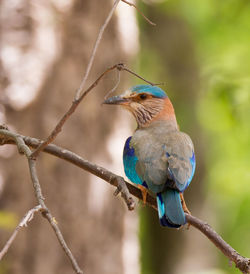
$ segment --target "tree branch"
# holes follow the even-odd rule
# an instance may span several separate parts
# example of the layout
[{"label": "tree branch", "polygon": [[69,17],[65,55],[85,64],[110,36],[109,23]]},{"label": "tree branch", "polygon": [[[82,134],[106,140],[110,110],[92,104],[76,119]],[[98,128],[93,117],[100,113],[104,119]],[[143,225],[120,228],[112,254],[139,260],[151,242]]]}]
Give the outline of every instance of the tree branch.
[{"label": "tree branch", "polygon": [[[70,151],[55,145],[51,144],[44,149],[44,153],[45,152],[67,161],[83,169],[104,180],[114,186],[118,187],[118,181],[122,179],[131,195],[141,200],[142,200],[142,194],[139,188],[125,181],[119,176],[111,172],[104,168],[94,164],[84,159],[78,155]],[[246,258],[241,255],[222,239],[220,235],[215,231],[205,222],[191,215],[186,214],[186,218],[188,223],[197,229],[201,232],[231,261],[235,263],[236,267],[244,273],[250,273],[250,259]],[[22,138],[26,145],[34,148],[38,147],[41,141],[37,139],[20,135],[18,137]],[[15,143],[13,138],[6,138],[2,133],[3,130],[0,129],[0,143],[5,144],[11,144]],[[156,200],[154,196],[148,194],[146,202],[150,206],[157,210]]]},{"label": "tree branch", "polygon": [[25,228],[28,224],[33,218],[35,213],[41,210],[41,205],[39,205],[35,207],[34,208],[29,210],[22,219],[18,225],[15,229],[11,236],[4,246],[0,253],[0,262],[4,256],[8,251],[10,247],[14,241],[20,229],[25,226]]},{"label": "tree branch", "polygon": [[186,218],[188,223],[193,226],[199,230],[222,252],[225,256],[229,258],[229,260],[235,263],[236,267],[242,271],[242,273],[250,273],[250,259],[245,257],[241,255],[226,242],[224,241],[220,235],[218,235],[216,231],[214,231],[210,225],[206,223],[191,215],[186,214]]},{"label": "tree branch", "polygon": [[[25,154],[28,161],[32,183],[34,188],[36,197],[38,201],[40,207],[39,209],[44,217],[47,219],[53,229],[60,244],[65,253],[69,258],[73,268],[77,274],[84,274],[78,265],[76,260],[73,255],[66,243],[59,228],[55,219],[50,212],[44,201],[41,188],[37,174],[36,167],[36,160],[32,157],[32,153],[28,145],[24,142],[24,138],[20,135],[13,133],[6,129],[0,129],[0,136],[4,136],[2,141],[0,137],[0,143],[1,145],[4,139],[8,140],[12,140],[17,146],[20,154]],[[11,244],[14,240],[18,231],[18,229],[12,236],[9,242]]]},{"label": "tree branch", "polygon": [[80,97],[79,99],[73,101],[70,107],[67,112],[66,112],[52,131],[51,133],[46,140],[47,141],[42,142],[32,154],[32,157],[35,158],[38,156],[39,152],[43,150],[49,143],[53,142],[53,141],[60,132],[61,131],[63,126],[65,123],[74,112],[78,106],[87,94],[94,88],[95,88],[104,75],[115,69],[119,69],[120,65],[121,64],[117,64],[105,70],[95,81]]},{"label": "tree branch", "polygon": [[94,59],[101,40],[105,29],[110,21],[116,8],[120,1],[121,0],[115,0],[114,4],[105,21],[100,30],[95,43],[90,59],[89,63],[88,63],[86,71],[82,81],[76,93],[75,98],[76,101],[80,98],[87,79],[90,71],[93,64]]},{"label": "tree branch", "polygon": [[[53,142],[53,141],[60,132],[64,124],[73,113],[77,107],[83,99],[98,83],[103,76],[107,73],[111,71],[116,68],[119,70],[125,70],[129,72],[135,76],[143,80],[152,85],[156,85],[146,80],[137,74],[133,72],[128,69],[122,64],[117,64],[103,72],[95,82],[84,92],[83,91],[86,82],[94,61],[95,56],[103,35],[104,31],[111,19],[115,11],[117,6],[121,0],[116,0],[115,0],[113,6],[108,15],[104,23],[101,27],[98,34],[90,59],[88,63],[87,68],[82,80],[73,100],[72,104],[67,112],[63,116],[47,138],[32,154],[32,158],[36,158],[39,154],[48,144]],[[148,19],[135,5],[125,0],[122,0],[125,3],[137,9],[142,15],[151,25],[156,25]]]}]

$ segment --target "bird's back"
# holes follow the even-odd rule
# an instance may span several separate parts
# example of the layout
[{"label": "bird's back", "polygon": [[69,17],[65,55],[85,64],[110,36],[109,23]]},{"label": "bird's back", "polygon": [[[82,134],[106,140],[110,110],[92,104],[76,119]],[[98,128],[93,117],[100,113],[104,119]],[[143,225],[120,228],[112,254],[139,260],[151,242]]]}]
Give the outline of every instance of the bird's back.
[{"label": "bird's back", "polygon": [[169,187],[182,191],[185,189],[193,172],[193,167],[191,161],[193,154],[193,145],[191,140],[188,135],[176,129],[171,127],[171,125],[164,121],[159,121],[151,125],[150,127],[139,129],[134,133],[130,142],[130,146],[133,147],[136,156],[138,160],[135,167],[137,173],[142,180],[146,182],[150,190],[156,193],[163,191],[164,188]]}]

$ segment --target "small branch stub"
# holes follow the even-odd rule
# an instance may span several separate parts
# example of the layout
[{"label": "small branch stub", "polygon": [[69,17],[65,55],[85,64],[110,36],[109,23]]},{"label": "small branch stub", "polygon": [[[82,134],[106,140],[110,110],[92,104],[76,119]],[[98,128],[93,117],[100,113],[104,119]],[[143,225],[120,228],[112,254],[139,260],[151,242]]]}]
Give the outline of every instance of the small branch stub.
[{"label": "small branch stub", "polygon": [[110,181],[111,181],[111,183],[117,187],[114,193],[115,197],[116,196],[120,193],[121,193],[121,196],[124,200],[129,210],[134,210],[135,206],[135,203],[127,187],[126,183],[123,178],[119,176],[114,176],[116,177],[112,177]]}]

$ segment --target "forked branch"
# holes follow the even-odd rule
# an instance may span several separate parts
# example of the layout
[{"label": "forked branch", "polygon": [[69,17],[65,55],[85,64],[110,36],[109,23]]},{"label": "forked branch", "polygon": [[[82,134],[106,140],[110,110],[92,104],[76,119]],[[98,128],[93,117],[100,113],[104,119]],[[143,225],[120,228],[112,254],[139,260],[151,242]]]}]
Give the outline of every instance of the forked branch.
[{"label": "forked branch", "polygon": [[[78,264],[72,253],[66,243],[59,228],[55,219],[50,212],[44,201],[40,184],[37,174],[36,165],[36,160],[32,157],[32,153],[29,147],[25,142],[23,136],[14,133],[9,131],[6,127],[0,127],[0,144],[4,144],[4,139],[6,142],[11,141],[16,144],[19,152],[20,153],[25,155],[28,161],[32,183],[35,191],[35,195],[39,204],[38,208],[37,208],[48,221],[53,229],[60,244],[65,253],[69,258],[73,268],[77,274],[81,274],[83,273]],[[10,239],[6,244],[3,249],[3,255],[6,253],[10,246],[13,242],[20,228],[19,225],[12,235]],[[28,220],[24,217],[26,224]],[[34,209],[30,214],[36,211]]]}]

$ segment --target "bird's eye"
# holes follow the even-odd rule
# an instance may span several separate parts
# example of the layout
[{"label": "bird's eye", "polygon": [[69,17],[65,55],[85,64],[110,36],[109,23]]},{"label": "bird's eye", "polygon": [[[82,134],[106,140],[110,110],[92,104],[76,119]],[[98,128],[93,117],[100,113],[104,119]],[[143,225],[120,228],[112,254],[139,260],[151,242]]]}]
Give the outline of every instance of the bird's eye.
[{"label": "bird's eye", "polygon": [[145,94],[141,94],[140,96],[140,100],[141,99],[143,100],[147,98],[147,95]]}]

